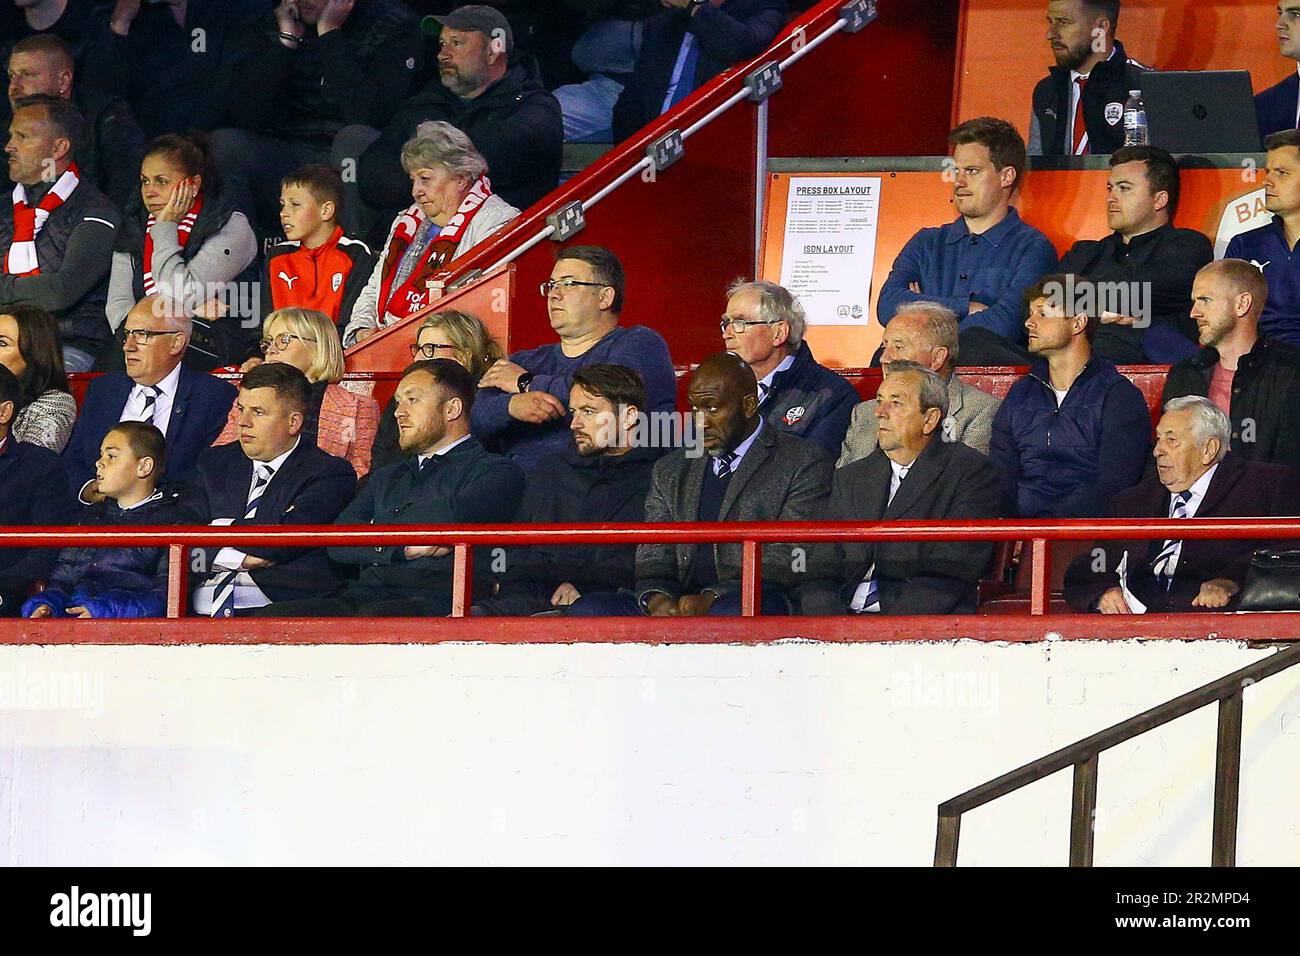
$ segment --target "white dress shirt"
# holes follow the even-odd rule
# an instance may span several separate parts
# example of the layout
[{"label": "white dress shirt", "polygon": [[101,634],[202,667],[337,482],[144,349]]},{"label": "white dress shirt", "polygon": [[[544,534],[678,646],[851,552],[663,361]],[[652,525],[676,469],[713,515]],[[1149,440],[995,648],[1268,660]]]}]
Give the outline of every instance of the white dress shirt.
[{"label": "white dress shirt", "polygon": [[[194,598],[194,609],[196,613],[208,616],[212,613],[215,596],[214,577],[213,572],[238,570],[247,556],[245,552],[232,547],[224,547],[217,552],[207,581],[196,590]],[[234,579],[234,605],[236,609],[264,607],[272,603],[256,583],[248,571],[241,571]],[[298,448],[301,436],[290,449],[269,462],[254,462],[245,499],[250,498],[255,484],[258,465],[269,466],[272,472],[263,496],[291,454]],[[236,518],[230,516],[212,519],[212,526],[230,526]]]},{"label": "white dress shirt", "polygon": [[788,355],[774,368],[766,375],[758,381],[759,401],[760,406],[764,403],[771,392],[774,379],[778,374],[790,368],[794,363],[794,355]]},{"label": "white dress shirt", "polygon": [[148,421],[155,425],[166,437],[181,372],[181,367],[179,363],[164,379],[157,383],[156,388],[160,391],[155,401],[152,416],[146,416],[145,411],[148,393],[146,387],[137,384],[132,389],[123,408],[119,421]]},{"label": "white dress shirt", "polygon": [[[1190,495],[1183,507],[1188,519],[1195,517],[1200,505],[1203,501],[1219,464],[1215,462],[1188,490]],[[1173,553],[1168,562],[1165,573],[1168,577],[1173,578],[1180,557],[1182,540],[1178,540]],[[1176,505],[1176,495],[1171,492],[1168,510],[1168,518],[1173,518]]]}]

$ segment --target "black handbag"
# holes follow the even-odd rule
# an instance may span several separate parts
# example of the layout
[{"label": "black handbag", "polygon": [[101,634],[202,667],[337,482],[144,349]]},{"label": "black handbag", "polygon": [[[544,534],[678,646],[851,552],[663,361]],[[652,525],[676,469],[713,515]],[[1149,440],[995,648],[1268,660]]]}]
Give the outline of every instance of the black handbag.
[{"label": "black handbag", "polygon": [[1257,550],[1252,556],[1238,606],[1239,611],[1260,611],[1300,610],[1300,550]]}]

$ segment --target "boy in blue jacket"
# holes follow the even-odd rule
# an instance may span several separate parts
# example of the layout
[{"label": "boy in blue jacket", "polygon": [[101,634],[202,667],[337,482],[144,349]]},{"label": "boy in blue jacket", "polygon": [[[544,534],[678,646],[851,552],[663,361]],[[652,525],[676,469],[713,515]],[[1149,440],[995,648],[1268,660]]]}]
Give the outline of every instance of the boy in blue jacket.
[{"label": "boy in blue jacket", "polygon": [[[160,617],[165,615],[168,565],[165,548],[104,548],[72,547],[63,549],[46,589],[24,603],[21,614],[30,618],[59,617],[102,618]],[[124,420],[104,437],[95,467],[99,490],[105,494],[105,500],[82,510],[80,525],[160,525],[176,523],[180,491],[157,489],[163,471],[165,444],[163,435],[153,424]]]}]

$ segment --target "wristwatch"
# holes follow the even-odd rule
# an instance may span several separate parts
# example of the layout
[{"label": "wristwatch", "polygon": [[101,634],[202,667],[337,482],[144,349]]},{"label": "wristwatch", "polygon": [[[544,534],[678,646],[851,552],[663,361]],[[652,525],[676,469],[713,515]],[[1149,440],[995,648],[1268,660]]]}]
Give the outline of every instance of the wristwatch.
[{"label": "wristwatch", "polygon": [[530,372],[525,371],[517,378],[517,389],[519,393],[527,392],[534,378],[534,374]]}]

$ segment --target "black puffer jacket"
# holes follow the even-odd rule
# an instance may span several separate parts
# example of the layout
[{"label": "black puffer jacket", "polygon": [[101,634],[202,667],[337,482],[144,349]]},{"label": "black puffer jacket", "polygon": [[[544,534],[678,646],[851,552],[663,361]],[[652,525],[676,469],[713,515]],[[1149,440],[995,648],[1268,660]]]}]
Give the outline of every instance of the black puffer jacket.
[{"label": "black puffer jacket", "polygon": [[503,78],[478,97],[464,102],[435,78],[397,110],[379,138],[363,155],[358,170],[358,183],[364,202],[380,210],[395,211],[410,204],[411,181],[400,164],[400,151],[422,121],[448,121],[467,134],[487,161],[493,191],[522,211],[550,192],[558,183],[563,147],[563,116],[555,96],[543,87],[536,62],[526,57],[512,66]]},{"label": "black puffer jacket", "polygon": [[[57,617],[69,606],[85,606],[97,618],[153,617],[165,615],[168,565],[166,548],[114,548],[70,547],[63,549],[46,589],[24,603],[23,612],[26,617],[39,605],[49,605]],[[177,524],[182,520],[179,489],[169,488],[156,492],[156,497],[125,511],[110,500],[83,509],[78,524],[119,527]]]}]

